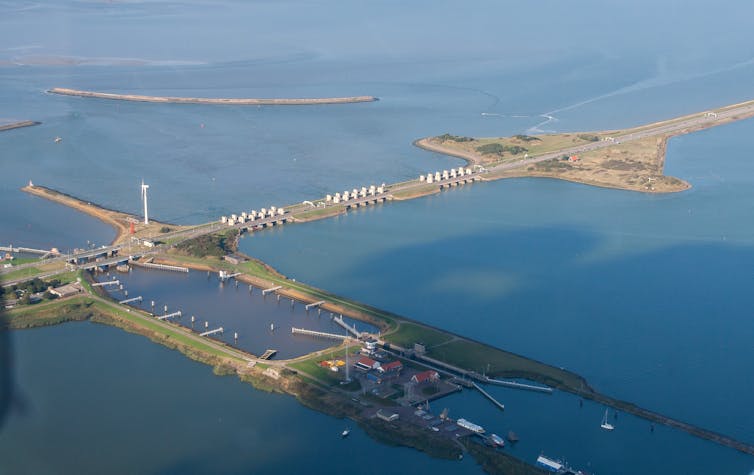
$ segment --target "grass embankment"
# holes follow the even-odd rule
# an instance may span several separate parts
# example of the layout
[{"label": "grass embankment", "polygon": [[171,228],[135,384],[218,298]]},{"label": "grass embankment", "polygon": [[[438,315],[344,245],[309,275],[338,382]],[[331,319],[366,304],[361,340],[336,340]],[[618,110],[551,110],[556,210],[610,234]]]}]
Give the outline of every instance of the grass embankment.
[{"label": "grass embankment", "polygon": [[586,380],[578,375],[549,365],[438,329],[419,324],[401,321],[398,329],[383,336],[386,341],[410,349],[414,342],[422,342],[427,350],[425,355],[462,369],[493,377],[522,378],[573,392],[593,392]]},{"label": "grass embankment", "polygon": [[454,337],[443,331],[434,329],[420,325],[406,322],[400,322],[398,329],[391,333],[384,335],[385,340],[405,348],[411,348],[413,344],[418,342],[422,343],[427,347],[432,347],[450,341]]},{"label": "grass embankment", "polygon": [[296,221],[303,222],[308,222],[344,214],[346,210],[344,206],[332,206],[325,208],[314,208],[292,214],[292,216]]}]

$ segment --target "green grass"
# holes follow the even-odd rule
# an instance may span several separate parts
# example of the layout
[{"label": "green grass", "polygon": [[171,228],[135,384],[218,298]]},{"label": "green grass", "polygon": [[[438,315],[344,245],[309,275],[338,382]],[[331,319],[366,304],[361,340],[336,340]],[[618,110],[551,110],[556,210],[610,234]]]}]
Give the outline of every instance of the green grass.
[{"label": "green grass", "polygon": [[9,281],[22,278],[28,277],[32,277],[37,274],[41,274],[42,272],[41,270],[35,267],[28,267],[30,268],[21,269],[13,271],[0,275],[0,279],[3,281]]},{"label": "green grass", "polygon": [[475,342],[464,340],[457,340],[427,351],[428,355],[432,357],[462,368],[491,376],[514,377],[521,377],[556,386],[565,386],[576,389],[583,389],[586,380],[573,373],[533,360],[524,357]]},{"label": "green grass", "polygon": [[[341,348],[331,351],[324,350],[322,354],[300,361],[288,365],[288,366],[311,376],[332,386],[338,385],[345,379],[345,367],[340,367],[338,372],[332,372],[329,368],[323,367],[318,364],[321,361],[331,359],[338,359],[345,360],[345,349]],[[359,347],[352,346],[347,350],[352,352]]]},{"label": "green grass", "polygon": [[293,214],[293,218],[304,219],[309,219],[321,217],[332,216],[342,213],[345,207],[339,206],[330,206],[332,207],[320,208],[313,208],[309,210],[304,211]]},{"label": "green grass", "polygon": [[396,332],[384,336],[385,340],[403,347],[411,348],[415,342],[419,342],[423,343],[428,347],[432,347],[451,340],[453,337],[449,334],[445,332],[422,326],[410,323],[402,322],[399,328]]},{"label": "green grass", "polygon": [[40,261],[40,257],[15,257],[12,261],[8,261],[11,263],[15,266],[34,262]]}]

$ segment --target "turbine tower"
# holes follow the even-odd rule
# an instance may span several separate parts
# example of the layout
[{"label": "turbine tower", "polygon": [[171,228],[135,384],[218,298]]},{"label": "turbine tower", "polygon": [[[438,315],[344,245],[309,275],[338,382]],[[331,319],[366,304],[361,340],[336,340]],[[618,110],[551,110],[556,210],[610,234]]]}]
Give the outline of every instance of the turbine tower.
[{"label": "turbine tower", "polygon": [[142,178],[141,189],[141,197],[143,201],[144,205],[144,224],[149,225],[148,214],[147,191],[149,187],[149,185],[144,184],[144,182]]}]

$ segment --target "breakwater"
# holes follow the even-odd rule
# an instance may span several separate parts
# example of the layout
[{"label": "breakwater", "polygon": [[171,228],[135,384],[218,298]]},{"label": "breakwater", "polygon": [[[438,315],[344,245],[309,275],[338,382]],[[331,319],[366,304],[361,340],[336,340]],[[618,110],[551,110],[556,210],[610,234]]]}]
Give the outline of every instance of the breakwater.
[{"label": "breakwater", "polygon": [[315,105],[372,102],[379,100],[373,96],[360,96],[317,98],[206,98],[136,95],[132,94],[120,94],[78,90],[65,88],[52,88],[47,92],[55,94],[91,98],[140,102],[163,103],[203,104],[222,105]]},{"label": "breakwater", "polygon": [[42,123],[37,121],[25,120],[26,121],[21,121],[5,124],[0,125],[0,131],[12,130],[13,129],[31,126],[39,125]]}]

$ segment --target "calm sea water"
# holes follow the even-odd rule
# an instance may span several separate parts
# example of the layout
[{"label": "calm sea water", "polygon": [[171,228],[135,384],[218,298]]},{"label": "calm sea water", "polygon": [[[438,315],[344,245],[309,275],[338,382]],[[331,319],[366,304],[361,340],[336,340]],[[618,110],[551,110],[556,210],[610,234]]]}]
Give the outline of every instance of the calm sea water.
[{"label": "calm sea water", "polygon": [[[100,223],[18,191],[29,179],[104,205],[139,213],[138,182],[149,182],[151,215],[171,222],[194,223],[241,210],[297,202],[355,186],[403,180],[460,162],[411,147],[414,138],[445,133],[485,135],[620,128],[749,99],[754,66],[749,47],[752,6],[710,9],[708,2],[636,2],[620,7],[587,0],[512,6],[487,1],[470,6],[448,2],[291,5],[285,2],[139,3],[123,4],[0,2],[0,120],[35,119],[41,126],[0,133],[1,243],[67,248],[110,242],[113,231]],[[265,260],[291,277],[579,372],[604,392],[754,443],[751,371],[750,267],[752,262],[751,121],[675,139],[670,143],[667,172],[691,181],[695,188],[679,195],[650,196],[545,180],[514,180],[468,187],[416,201],[366,209],[331,220],[260,233],[243,240],[242,250]],[[359,435],[360,450],[344,451],[322,434],[338,433],[343,423],[305,410],[288,398],[261,394],[136,337],[102,327],[78,324],[15,334],[19,385],[40,410],[39,418],[15,418],[1,433],[3,450],[24,458],[0,456],[0,471],[18,472],[23,460],[61,461],[29,472],[65,473],[124,466],[123,472],[208,472],[221,462],[228,472],[302,471],[318,453],[329,453],[320,471],[373,467],[364,461],[386,460],[394,472],[412,472],[435,463],[439,472],[477,470],[473,465],[439,463],[410,450],[387,448]],[[621,414],[611,435],[598,431],[602,408],[559,394],[549,397],[493,388],[509,409],[504,415],[468,392],[446,400],[452,414],[476,420],[497,433],[512,428],[523,436],[514,453],[532,461],[541,450],[598,473],[751,473],[754,459],[661,427],[649,435],[646,423]],[[377,103],[287,108],[162,105],[85,100],[44,94],[56,86],[108,91],[222,97],[379,95]],[[182,289],[168,276],[154,284],[165,301]],[[245,306],[212,288],[205,294],[242,314]],[[88,463],[66,455],[80,446],[97,447]],[[254,436],[253,456],[240,435],[258,430],[275,437]],[[226,425],[215,423],[214,399]]]}]

